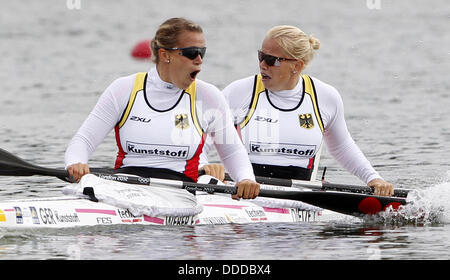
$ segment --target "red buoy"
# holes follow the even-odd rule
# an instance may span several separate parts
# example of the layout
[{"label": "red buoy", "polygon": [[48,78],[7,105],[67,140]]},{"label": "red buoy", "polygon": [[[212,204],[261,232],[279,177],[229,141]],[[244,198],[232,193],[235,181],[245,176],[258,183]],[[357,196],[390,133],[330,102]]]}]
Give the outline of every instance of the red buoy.
[{"label": "red buoy", "polygon": [[152,54],[150,47],[150,40],[145,40],[136,44],[131,53],[134,58],[141,59],[147,59],[151,58]]}]

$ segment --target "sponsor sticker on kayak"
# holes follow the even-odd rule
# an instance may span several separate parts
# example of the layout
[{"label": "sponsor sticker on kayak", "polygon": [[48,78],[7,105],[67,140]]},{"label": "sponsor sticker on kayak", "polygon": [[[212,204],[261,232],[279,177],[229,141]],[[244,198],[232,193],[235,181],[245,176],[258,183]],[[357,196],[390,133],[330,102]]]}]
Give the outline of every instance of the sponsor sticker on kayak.
[{"label": "sponsor sticker on kayak", "polygon": [[246,207],[244,209],[247,215],[250,217],[251,221],[255,222],[262,221],[267,221],[267,217],[265,211],[260,207]]}]

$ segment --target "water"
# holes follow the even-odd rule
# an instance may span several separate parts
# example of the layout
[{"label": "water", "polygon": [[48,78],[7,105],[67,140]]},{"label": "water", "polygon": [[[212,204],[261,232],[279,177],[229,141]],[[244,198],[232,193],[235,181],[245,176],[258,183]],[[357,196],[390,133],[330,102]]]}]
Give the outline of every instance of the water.
[{"label": "water", "polygon": [[[418,202],[412,208],[404,209],[408,214],[425,213],[422,220],[404,222],[389,216],[377,221],[340,221],[312,224],[231,225],[192,227],[144,227],[140,226],[16,232],[2,232],[0,236],[0,259],[316,259],[450,259],[450,219],[444,208],[450,209],[450,181],[448,177],[450,128],[446,117],[449,106],[450,8],[445,0],[421,1],[312,1],[195,1],[85,1],[0,1],[0,103],[0,147],[36,164],[58,168],[63,167],[63,155],[68,142],[89,113],[104,89],[117,77],[149,69],[150,63],[130,58],[131,48],[138,42],[151,37],[160,23],[169,17],[186,16],[202,25],[207,39],[208,51],[200,77],[222,88],[233,80],[252,75],[258,71],[256,53],[267,30],[274,25],[285,24],[295,25],[320,39],[322,44],[307,73],[333,85],[340,91],[345,105],[347,124],[355,140],[381,175],[399,187],[420,190]],[[5,199],[62,195],[60,189],[63,184],[59,179],[43,177],[0,177],[0,196]],[[361,184],[341,167],[324,151],[321,166],[328,166],[327,181],[339,183]],[[112,133],[94,154],[91,165],[97,167],[112,166],[116,152]]]}]

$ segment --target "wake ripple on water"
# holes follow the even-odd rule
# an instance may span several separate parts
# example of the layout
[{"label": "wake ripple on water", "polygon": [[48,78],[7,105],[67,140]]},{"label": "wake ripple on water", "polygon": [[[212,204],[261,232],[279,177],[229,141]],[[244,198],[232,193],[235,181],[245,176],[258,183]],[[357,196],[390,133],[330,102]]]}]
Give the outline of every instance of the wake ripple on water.
[{"label": "wake ripple on water", "polygon": [[450,224],[450,182],[443,182],[430,187],[425,188],[418,190],[411,190],[406,198],[407,204],[401,206],[396,210],[390,208],[374,217],[373,217],[376,221],[380,221],[386,224],[413,224],[418,225],[441,224]]}]

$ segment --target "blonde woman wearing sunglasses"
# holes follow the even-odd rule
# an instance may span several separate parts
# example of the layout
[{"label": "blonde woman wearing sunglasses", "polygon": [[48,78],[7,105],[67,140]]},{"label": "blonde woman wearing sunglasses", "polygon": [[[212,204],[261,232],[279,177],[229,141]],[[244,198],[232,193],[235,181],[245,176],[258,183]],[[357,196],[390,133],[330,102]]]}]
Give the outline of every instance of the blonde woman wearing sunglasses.
[{"label": "blonde woman wearing sunglasses", "polygon": [[[276,26],[269,30],[258,53],[260,74],[235,81],[226,87],[223,91],[234,117],[235,125],[247,150],[256,176],[310,180],[315,166],[317,167],[322,143],[326,144],[327,149],[340,164],[374,189],[375,194],[389,196],[393,194],[393,185],[383,180],[368,161],[349,134],[344,117],[343,103],[339,93],[335,88],[315,78],[302,73],[312,60],[314,51],[319,49],[320,43],[317,39],[292,26]],[[206,164],[203,168],[210,174],[222,179],[221,168]],[[206,151],[202,155],[202,165],[207,162]]]},{"label": "blonde woman wearing sunglasses", "polygon": [[233,125],[230,112],[222,93],[214,86],[196,78],[200,70],[206,51],[206,42],[201,26],[182,18],[172,18],[162,24],[151,42],[154,66],[149,71],[135,74],[117,79],[104,91],[91,113],[71,141],[66,151],[65,157],[66,167],[71,177],[76,181],[89,172],[88,161],[98,145],[102,142],[111,130],[115,131],[118,153],[115,164],[116,172],[152,177],[197,182],[199,157],[207,135],[211,137],[227,169],[238,184],[237,198],[255,198],[259,193],[259,185],[255,181],[250,161]]}]

